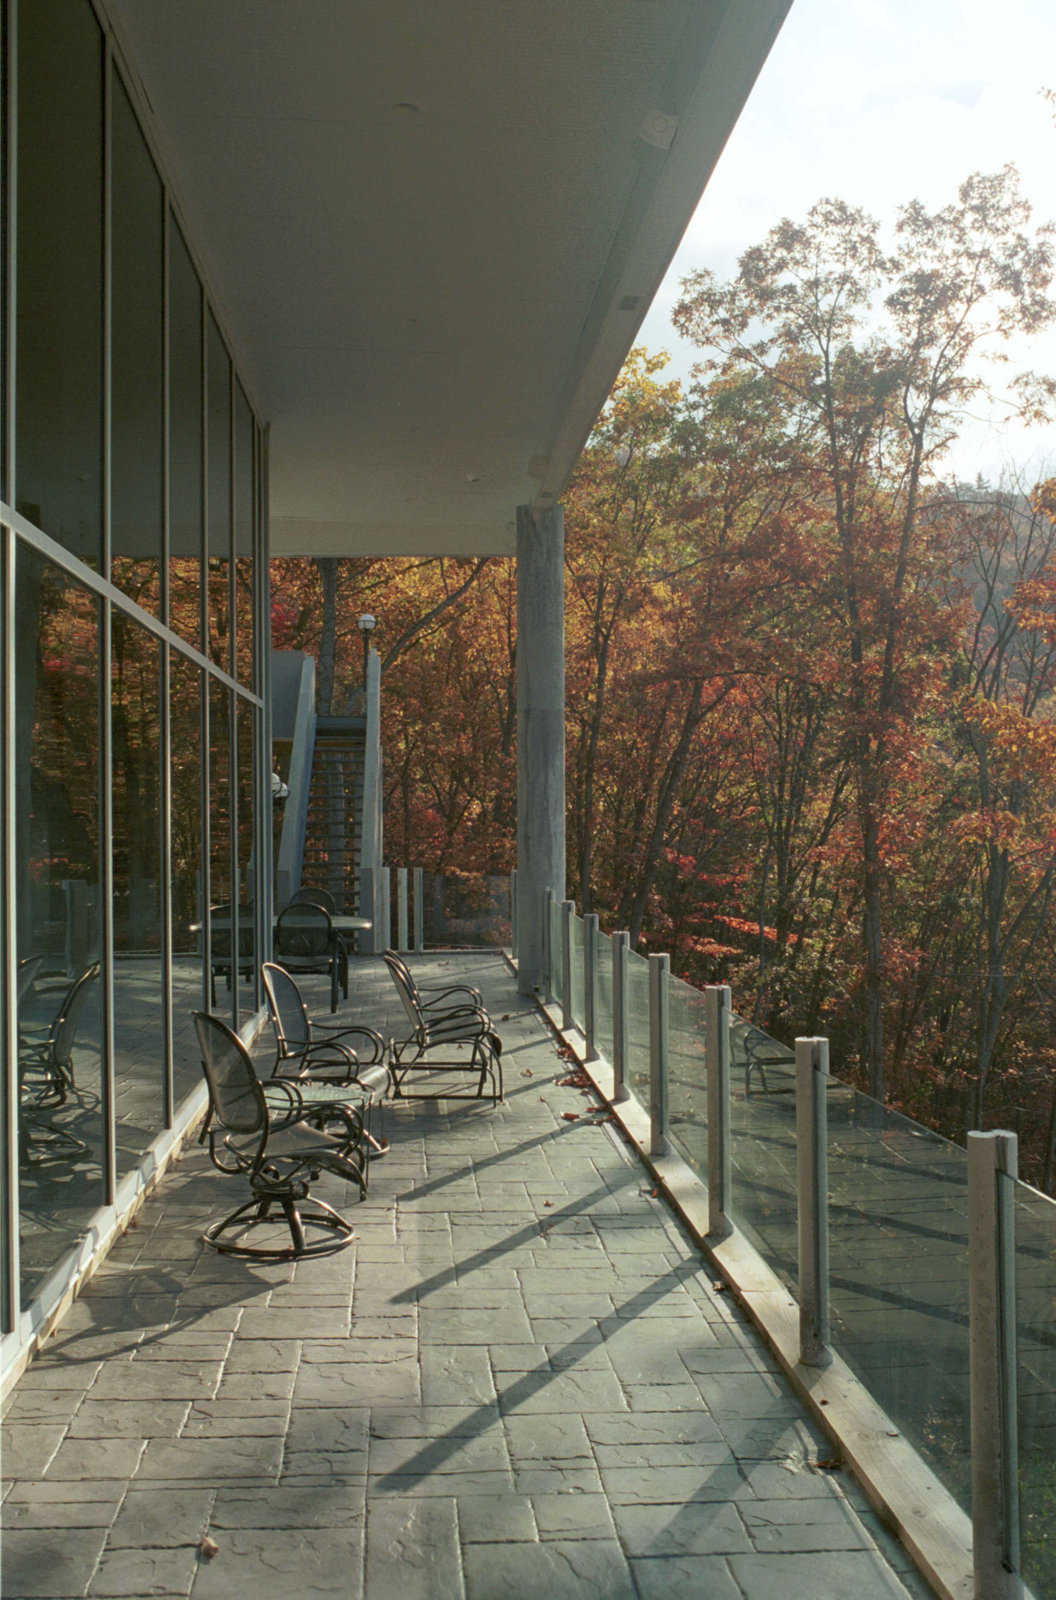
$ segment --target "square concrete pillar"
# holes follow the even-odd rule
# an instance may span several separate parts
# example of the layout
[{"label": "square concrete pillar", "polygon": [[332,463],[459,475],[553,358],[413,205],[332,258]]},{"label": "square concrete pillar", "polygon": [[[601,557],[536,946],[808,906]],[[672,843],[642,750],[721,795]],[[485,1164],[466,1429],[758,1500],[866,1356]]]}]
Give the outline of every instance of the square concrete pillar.
[{"label": "square concrete pillar", "polygon": [[518,819],[517,830],[518,916],[518,985],[521,993],[530,994],[543,977],[544,958],[543,925],[544,891],[549,887],[558,903],[565,898],[565,698],[564,675],[564,544],[563,510],[559,506],[544,508],[524,506],[517,509],[518,630]]}]

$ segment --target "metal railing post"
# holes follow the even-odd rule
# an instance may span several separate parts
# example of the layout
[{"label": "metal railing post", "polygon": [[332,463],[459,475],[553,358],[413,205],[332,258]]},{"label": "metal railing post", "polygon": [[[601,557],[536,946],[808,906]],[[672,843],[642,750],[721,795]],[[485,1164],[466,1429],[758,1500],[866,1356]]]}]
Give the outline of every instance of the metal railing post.
[{"label": "metal railing post", "polygon": [[669,1019],[669,987],[670,959],[668,954],[649,954],[649,968],[650,1082],[649,1098],[650,1126],[650,1155],[656,1157],[668,1154],[668,1129],[669,1047],[670,1030]]},{"label": "metal railing post", "polygon": [[387,949],[391,947],[391,889],[390,868],[384,864],[380,869],[381,914],[382,949]]},{"label": "metal railing post", "polygon": [[969,1310],[971,1440],[974,1593],[977,1600],[1019,1600],[1024,1591],[1020,1575],[1015,1294],[1014,1189],[1018,1163],[1016,1134],[1004,1131],[968,1132]]},{"label": "metal railing post", "polygon": [[598,1060],[596,1044],[596,1024],[598,985],[597,962],[599,923],[599,915],[587,913],[584,917],[584,1030],[586,1041],[586,1061]]},{"label": "metal railing post", "polygon": [[511,954],[516,962],[518,955],[518,879],[517,870],[513,869],[510,876],[510,906],[511,928]]},{"label": "metal railing post", "polygon": [[575,902],[567,900],[562,902],[562,946],[561,950],[562,972],[562,1031],[570,1030],[574,1023],[571,989],[571,972],[572,920],[575,910]]},{"label": "metal railing post", "polygon": [[831,1363],[829,1300],[829,1232],[827,1137],[827,1082],[829,1070],[828,1039],[808,1036],[795,1041],[796,1079],[796,1136],[797,1140],[799,1303],[800,1362],[813,1367],[825,1367]]},{"label": "metal railing post", "polygon": [[553,962],[554,958],[552,932],[552,917],[553,891],[550,886],[545,886],[542,897],[542,913],[543,923],[541,931],[541,947],[543,963],[542,980],[542,987],[545,1003],[549,1005],[554,1002],[553,979]]},{"label": "metal railing post", "polygon": [[406,867],[398,867],[397,873],[397,948],[401,953],[410,950],[408,923],[408,871]]},{"label": "metal railing post", "polygon": [[731,1097],[730,1042],[731,992],[728,985],[712,985],[705,988],[705,1038],[708,1126],[708,1146],[709,1238],[725,1238],[731,1230],[730,1213],[732,1184],[731,1147]]},{"label": "metal railing post", "polygon": [[424,880],[423,869],[416,866],[413,870],[414,938],[414,947],[417,952],[424,952],[425,947],[424,932]]}]

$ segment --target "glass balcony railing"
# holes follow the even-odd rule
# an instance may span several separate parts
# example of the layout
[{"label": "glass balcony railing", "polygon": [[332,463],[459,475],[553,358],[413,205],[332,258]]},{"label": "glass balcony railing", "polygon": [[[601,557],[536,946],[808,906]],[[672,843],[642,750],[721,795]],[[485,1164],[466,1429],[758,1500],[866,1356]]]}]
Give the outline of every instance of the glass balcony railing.
[{"label": "glass balcony railing", "polygon": [[[1002,1357],[999,1370],[1016,1367],[1005,1415],[1014,1413],[1018,1434],[1019,1570],[1034,1600],[1056,1596],[1056,1202],[1001,1173],[997,1181],[1013,1212],[1014,1260],[1002,1259],[1002,1227],[970,1262],[969,1205],[972,1194],[969,1177],[969,1152],[818,1069],[799,1108],[795,1051],[743,1018],[732,1016],[727,1040],[711,1047],[729,1052],[728,1156],[732,1181],[724,1202],[727,1217],[798,1301],[801,1292],[799,1122],[821,1098],[824,1162],[803,1190],[803,1205],[821,1193],[821,1231],[827,1242],[829,1343],[965,1512],[972,1515],[970,1274],[987,1275],[1014,1286],[1015,1362]],[[706,1016],[726,1015],[727,1000],[667,976],[666,1135],[670,1146],[706,1184],[709,1164],[709,1033]],[[623,1079],[644,1110],[651,1109],[649,961],[626,949],[622,957],[626,1010]],[[617,941],[600,934],[597,940],[595,1047],[609,1061],[614,1061]],[[581,919],[572,919],[573,1021],[584,1029],[587,975]],[[1007,1308],[981,1335],[999,1351],[1013,1313]],[[560,972],[563,931],[559,908],[552,909],[553,969]],[[983,1172],[982,1153],[1003,1145],[976,1145],[972,1171]],[[1016,1483],[1006,1484],[1007,1505],[1015,1504]],[[812,1361],[819,1353],[807,1344],[801,1358]]]}]

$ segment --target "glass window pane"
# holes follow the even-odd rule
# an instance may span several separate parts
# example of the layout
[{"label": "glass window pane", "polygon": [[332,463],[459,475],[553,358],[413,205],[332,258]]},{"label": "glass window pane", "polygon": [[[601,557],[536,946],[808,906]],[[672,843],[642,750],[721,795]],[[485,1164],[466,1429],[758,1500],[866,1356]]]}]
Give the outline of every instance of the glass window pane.
[{"label": "glass window pane", "polygon": [[601,1056],[611,1064],[613,1060],[613,947],[611,937],[599,931],[597,938],[598,971],[595,1028],[595,1045]]},{"label": "glass window pane", "polygon": [[236,1007],[232,968],[231,808],[232,804],[230,776],[231,739],[230,691],[214,679],[209,680],[209,708],[210,857],[209,896],[213,921],[210,965],[212,977],[212,1005],[215,1012],[229,1022],[236,1022]]},{"label": "glass window pane", "polygon": [[231,672],[231,614],[230,589],[232,549],[231,408],[231,364],[215,321],[210,313],[208,320],[207,346],[208,436],[208,566],[209,656],[220,666]]},{"label": "glass window pane", "polygon": [[41,558],[20,545],[16,560],[16,820],[18,960],[29,963],[19,1020],[20,1204],[23,1303],[82,1233],[91,1214],[103,1202],[101,1087],[102,1050],[99,727],[99,601]]},{"label": "glass window pane", "polygon": [[669,1112],[672,1143],[678,1152],[701,1178],[707,1179],[707,1116],[705,1054],[705,998],[703,992],[676,978],[671,978],[669,989]]},{"label": "glass window pane", "polygon": [[156,616],[160,613],[160,574],[163,504],[162,453],[163,433],[163,197],[161,184],[120,78],[113,73],[112,257],[111,576],[116,585]]},{"label": "glass window pane", "polygon": [[165,1040],[163,993],[161,902],[160,644],[152,635],[115,609],[113,613],[112,646],[114,973],[114,1053],[117,1117],[117,1159],[119,1176],[131,1169],[163,1125]]},{"label": "glass window pane", "polygon": [[22,0],[18,7],[17,387],[16,446],[18,510],[93,568],[100,569],[102,553],[102,61],[102,36],[87,0]]},{"label": "glass window pane", "polygon": [[796,1212],[798,1195],[795,1132],[795,1086],[794,1051],[754,1025],[735,1015],[730,1028],[732,1176],[731,1217],[790,1289],[798,1283]]},{"label": "glass window pane", "polygon": [[627,1005],[628,1019],[626,1047],[625,1082],[643,1107],[649,1107],[650,1056],[649,993],[649,969],[647,959],[630,950],[626,959]]},{"label": "glass window pane", "polygon": [[585,971],[584,948],[584,927],[582,918],[574,914],[571,920],[570,949],[571,961],[571,1001],[569,1007],[574,1024],[582,1031],[585,1027]]},{"label": "glass window pane", "polygon": [[170,330],[170,526],[169,598],[170,626],[183,638],[200,649],[202,642],[201,604],[202,598],[203,480],[202,467],[202,298],[200,284],[178,226],[172,219],[169,232],[170,248],[169,318]]},{"label": "glass window pane", "polygon": [[255,527],[256,511],[254,490],[255,476],[254,447],[255,430],[253,416],[241,385],[236,383],[235,451],[236,659],[236,676],[246,687],[254,688],[254,651]]},{"label": "glass window pane", "polygon": [[174,1101],[176,1105],[203,1082],[200,1059],[191,1013],[203,1007],[204,919],[205,912],[202,813],[202,670],[173,650],[171,657],[170,697],[172,786],[171,836],[173,973],[172,989]]},{"label": "glass window pane", "polygon": [[254,765],[255,761],[256,712],[251,704],[240,698],[237,702],[238,762],[238,850],[240,886],[238,928],[239,970],[239,1023],[247,1022],[256,1010],[256,978],[257,966],[254,918],[257,896],[257,867],[255,845]]},{"label": "glass window pane", "polygon": [[550,988],[556,1002],[563,1005],[565,999],[564,992],[563,936],[564,918],[560,902],[551,897],[550,903]]},{"label": "glass window pane", "polygon": [[1053,1338],[1053,1316],[1056,1305],[1056,1203],[1024,1183],[1014,1183],[1017,1390],[1018,1402],[1020,1525],[1023,1573],[1034,1595],[1056,1594],[1056,1343]]},{"label": "glass window pane", "polygon": [[[964,1509],[970,1510],[967,1165],[966,1151],[835,1079],[830,1081],[827,1097],[832,1340],[835,1348]],[[753,1095],[753,1100],[776,1099],[772,1073],[769,1095]],[[788,1155],[795,1175],[795,1149]]]}]

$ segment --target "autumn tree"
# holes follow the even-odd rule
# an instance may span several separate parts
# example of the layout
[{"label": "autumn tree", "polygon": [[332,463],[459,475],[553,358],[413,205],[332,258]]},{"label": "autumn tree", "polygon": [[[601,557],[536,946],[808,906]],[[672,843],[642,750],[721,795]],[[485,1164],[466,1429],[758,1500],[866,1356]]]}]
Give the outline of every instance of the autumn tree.
[{"label": "autumn tree", "polygon": [[[702,372],[726,378],[752,373],[770,384],[804,450],[803,471],[816,474],[817,494],[827,502],[832,540],[833,592],[848,674],[848,733],[860,843],[860,923],[863,969],[862,1049],[873,1094],[883,1098],[886,904],[889,886],[883,846],[895,797],[892,776],[905,759],[914,717],[911,677],[923,690],[926,672],[907,673],[907,661],[934,628],[934,523],[922,515],[923,494],[969,403],[985,389],[983,357],[1000,359],[1009,334],[1036,331],[1052,320],[1053,249],[1043,231],[1028,232],[1030,209],[1010,168],[965,180],[954,203],[933,213],[916,201],[901,209],[890,249],[876,220],[838,200],[820,201],[801,225],[786,220],[742,257],[736,279],[722,284],[706,271],[690,275],[675,314],[676,326],[703,349]],[[1036,405],[1038,389],[1023,381],[1020,391]]]}]

